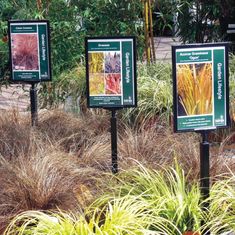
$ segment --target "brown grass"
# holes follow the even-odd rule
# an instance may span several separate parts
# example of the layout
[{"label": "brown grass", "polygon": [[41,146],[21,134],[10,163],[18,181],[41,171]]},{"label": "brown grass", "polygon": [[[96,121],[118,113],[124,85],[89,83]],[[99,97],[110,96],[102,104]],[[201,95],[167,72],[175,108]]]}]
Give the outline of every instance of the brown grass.
[{"label": "brown grass", "polygon": [[[81,211],[104,190],[110,177],[106,172],[111,172],[111,152],[109,114],[103,114],[78,117],[58,111],[52,111],[39,115],[39,126],[35,129],[31,129],[29,116],[19,114],[15,112],[2,114],[0,118],[0,183],[1,187],[0,196],[0,226],[4,227],[11,216],[25,210],[34,209],[54,209],[58,207],[62,209]],[[138,129],[129,127],[118,121],[118,145],[119,169],[125,169],[136,167],[138,162],[148,167],[157,169],[165,165],[174,165],[175,158],[189,174],[189,179],[199,178],[199,146],[200,138],[199,134],[174,134],[169,126],[158,123],[147,124]],[[211,176],[229,172],[227,166],[234,170],[235,164],[233,159],[223,157],[227,154],[225,141],[221,148],[211,147]]]},{"label": "brown grass", "polygon": [[90,117],[85,116],[81,117],[76,117],[71,114],[60,111],[51,111],[53,112],[48,112],[41,115],[40,120],[38,127],[38,130],[42,133],[45,138],[50,140],[54,145],[57,145],[65,151],[68,152],[80,152],[82,147],[83,149],[86,144],[86,142],[91,140],[96,136],[108,131],[109,125],[109,121],[106,115],[102,115],[97,121],[97,116],[93,115]]},{"label": "brown grass", "polygon": [[[1,117],[0,122],[0,129],[2,133],[0,144],[1,155],[0,162],[0,182],[1,186],[0,197],[0,218],[1,216],[0,226],[4,227],[9,219],[16,214],[22,211],[33,209],[43,210],[59,208],[69,210],[78,211],[91,201],[98,195],[100,190],[96,185],[98,178],[102,176],[102,172],[97,168],[92,168],[94,159],[90,160],[90,166],[77,156],[82,156],[82,149],[84,148],[85,156],[89,155],[87,150],[83,147],[79,147],[82,143],[85,147],[86,142],[92,143],[93,139],[97,134],[98,130],[93,128],[95,124],[89,126],[89,121],[81,120],[70,115],[64,114],[57,112],[43,116],[37,129],[30,129],[30,117],[18,116],[13,112]],[[102,125],[100,131],[104,130],[106,126]],[[96,122],[98,127],[101,123]]]},{"label": "brown grass", "polygon": [[7,112],[1,113],[0,118],[0,154],[5,158],[9,160],[15,158],[20,154],[24,153],[25,155],[29,151],[30,135],[30,124],[28,115],[26,118],[19,117],[19,113],[16,111],[9,111],[11,112]]}]

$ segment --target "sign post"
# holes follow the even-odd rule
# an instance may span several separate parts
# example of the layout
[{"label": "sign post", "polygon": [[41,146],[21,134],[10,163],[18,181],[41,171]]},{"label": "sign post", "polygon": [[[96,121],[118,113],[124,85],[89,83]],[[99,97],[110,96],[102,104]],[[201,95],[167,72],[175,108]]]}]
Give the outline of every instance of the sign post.
[{"label": "sign post", "polygon": [[[210,195],[210,165],[209,148],[208,135],[207,131],[201,131],[202,142],[200,144],[200,181],[201,197],[204,202]],[[202,204],[202,209],[206,211],[208,208],[209,210],[209,205],[208,201]],[[208,230],[206,233],[205,231],[205,235],[209,235],[210,234]],[[201,221],[202,225],[204,224],[204,221]]]},{"label": "sign post", "polygon": [[30,92],[30,96],[31,110],[31,120],[32,126],[37,126],[38,124],[38,115],[37,94],[36,84],[34,83],[31,84]]},{"label": "sign post", "polygon": [[[200,144],[200,169],[201,195],[202,199],[207,199],[210,193],[209,154],[208,134],[211,130],[215,130],[219,128],[225,128],[229,126],[229,106],[228,63],[228,43],[216,43],[214,44],[197,44],[176,46],[172,46],[173,83],[174,125],[174,132],[188,132],[192,131],[201,133],[202,141]],[[209,207],[209,204],[203,204],[204,209]]]},{"label": "sign post", "polygon": [[136,42],[135,37],[99,37],[93,38],[89,37],[85,39],[86,55],[86,68],[87,90],[87,103],[89,108],[102,108],[111,111],[111,120],[110,118],[111,130],[112,172],[117,174],[118,170],[117,149],[117,135],[116,112],[119,109],[137,106],[136,71]]},{"label": "sign post", "polygon": [[25,21],[13,20],[8,22],[8,28],[9,44],[11,72],[11,81],[15,83],[31,83],[30,94],[31,108],[32,126],[36,126],[38,118],[37,109],[37,93],[36,84],[40,82],[47,81],[51,81],[51,70],[50,47],[50,39],[49,22],[45,20],[36,21]]},{"label": "sign post", "polygon": [[115,174],[118,172],[118,168],[117,151],[117,124],[116,113],[116,109],[111,109],[112,114],[110,122],[111,124],[111,144],[112,160],[112,173]]}]

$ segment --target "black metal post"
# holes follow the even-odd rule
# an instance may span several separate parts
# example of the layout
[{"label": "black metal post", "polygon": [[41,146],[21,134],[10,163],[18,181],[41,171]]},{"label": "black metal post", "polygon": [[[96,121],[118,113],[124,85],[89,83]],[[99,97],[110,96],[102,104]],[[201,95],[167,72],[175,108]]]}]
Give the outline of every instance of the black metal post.
[{"label": "black metal post", "polygon": [[[200,178],[201,196],[202,200],[205,200],[209,198],[210,192],[210,164],[209,159],[210,161],[209,154],[209,150],[208,133],[205,131],[203,131],[202,133],[201,131],[202,141],[200,144]],[[205,210],[209,209],[209,202],[207,201],[202,204],[203,210]],[[207,231],[203,234],[205,235],[209,235],[210,233],[211,232]],[[204,221],[202,221],[202,226],[204,223]]]},{"label": "black metal post", "polygon": [[118,168],[117,151],[117,125],[116,114],[116,110],[111,108],[112,116],[110,120],[111,124],[111,143],[112,159],[112,173],[115,174],[118,172]]},{"label": "black metal post", "polygon": [[30,90],[30,94],[31,110],[31,122],[33,127],[36,126],[37,126],[38,122],[38,113],[37,96],[37,90],[35,85],[37,84],[33,83],[32,82]]}]

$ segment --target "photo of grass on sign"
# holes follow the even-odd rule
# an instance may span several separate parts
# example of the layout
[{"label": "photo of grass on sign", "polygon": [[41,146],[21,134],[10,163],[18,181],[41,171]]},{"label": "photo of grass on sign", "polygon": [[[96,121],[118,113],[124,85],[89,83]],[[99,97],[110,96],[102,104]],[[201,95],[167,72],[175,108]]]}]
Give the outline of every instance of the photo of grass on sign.
[{"label": "photo of grass on sign", "polygon": [[109,53],[105,53],[105,73],[119,73],[121,72],[121,68],[120,53],[118,52],[107,52]]},{"label": "photo of grass on sign", "polygon": [[177,65],[177,81],[178,103],[178,116],[198,115],[207,114],[212,114],[212,63],[199,63],[197,64],[183,64]]},{"label": "photo of grass on sign", "polygon": [[12,56],[13,70],[38,70],[39,68],[38,55],[38,41],[37,34],[13,34],[11,39],[12,47]]},{"label": "photo of grass on sign", "polygon": [[103,73],[104,71],[104,53],[96,52],[92,52],[94,53],[89,53],[88,57],[89,65],[89,73]]},{"label": "photo of grass on sign", "polygon": [[121,74],[106,74],[105,77],[105,94],[121,94]]},{"label": "photo of grass on sign", "polygon": [[105,88],[104,75],[103,73],[92,73],[94,74],[90,74],[89,79],[90,80],[89,85],[89,89],[90,95],[103,95],[104,93]]}]

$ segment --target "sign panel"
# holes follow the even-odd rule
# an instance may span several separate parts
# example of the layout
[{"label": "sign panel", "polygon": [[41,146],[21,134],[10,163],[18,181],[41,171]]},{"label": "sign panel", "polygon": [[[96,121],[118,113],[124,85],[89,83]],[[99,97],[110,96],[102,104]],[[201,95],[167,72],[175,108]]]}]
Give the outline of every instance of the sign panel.
[{"label": "sign panel", "polygon": [[88,107],[93,108],[110,108],[135,107],[137,104],[136,79],[136,54],[135,37],[121,37],[115,38],[86,38],[86,66],[87,88],[87,95]]},{"label": "sign panel", "polygon": [[196,131],[220,128],[227,127],[229,124],[229,104],[228,75],[228,44],[224,43],[218,43],[216,44],[198,44],[192,45],[172,46],[173,82],[174,112],[174,129],[176,132],[185,131]]},{"label": "sign panel", "polygon": [[49,25],[48,21],[40,20],[42,21],[9,21],[8,24],[9,40],[9,44],[11,64],[11,80],[15,82],[34,82],[49,81],[51,80],[50,57]]}]

